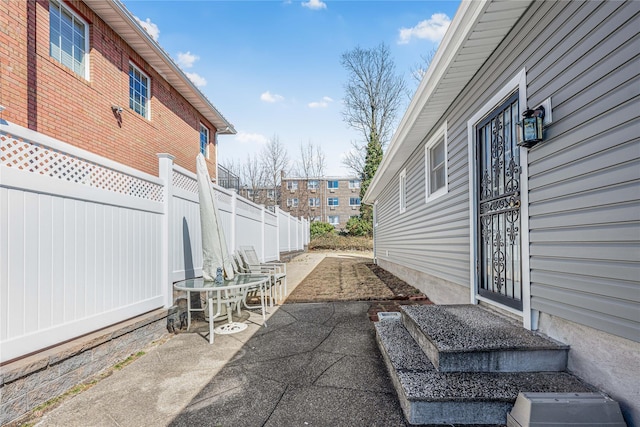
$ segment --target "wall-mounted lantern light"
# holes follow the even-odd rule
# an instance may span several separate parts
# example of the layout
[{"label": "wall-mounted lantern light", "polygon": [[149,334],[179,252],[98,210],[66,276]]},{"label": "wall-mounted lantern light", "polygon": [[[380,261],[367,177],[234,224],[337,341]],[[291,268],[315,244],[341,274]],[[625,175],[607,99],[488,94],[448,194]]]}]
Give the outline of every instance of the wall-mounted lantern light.
[{"label": "wall-mounted lantern light", "polygon": [[522,113],[523,119],[518,124],[519,133],[518,145],[528,148],[532,147],[543,140],[543,123],[545,115],[545,109],[542,105],[534,109],[528,109]]}]

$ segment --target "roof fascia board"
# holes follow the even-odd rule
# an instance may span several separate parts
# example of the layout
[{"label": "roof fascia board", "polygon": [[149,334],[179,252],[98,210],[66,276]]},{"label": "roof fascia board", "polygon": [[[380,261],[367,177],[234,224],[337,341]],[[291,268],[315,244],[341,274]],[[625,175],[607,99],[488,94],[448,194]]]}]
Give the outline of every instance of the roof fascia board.
[{"label": "roof fascia board", "polygon": [[[135,18],[120,0],[110,0],[106,2],[117,15],[121,18],[123,23],[136,33],[139,38],[151,49],[168,69],[156,69],[152,62],[145,58],[154,68],[160,74],[169,81],[168,71],[186,85],[190,94],[181,93],[188,101],[194,104],[193,100],[190,100],[188,94],[196,98],[202,105],[194,105],[204,117],[208,119],[217,129],[219,134],[235,134],[236,130],[233,126],[216,108],[204,95],[177,65],[173,60],[147,32],[138,23]],[[100,15],[103,20],[113,28],[113,24],[110,20],[108,16]],[[103,4],[104,0],[84,0],[90,7],[92,3],[99,2]],[[173,83],[175,90],[179,90]],[[140,51],[138,54],[142,55]]]},{"label": "roof fascia board", "polygon": [[406,112],[401,121],[389,147],[364,197],[363,203],[372,204],[391,178],[387,172],[392,161],[404,144],[405,139],[441,81],[462,45],[468,38],[482,13],[488,6],[491,0],[472,1],[466,0],[461,2],[457,12],[419,86]]}]

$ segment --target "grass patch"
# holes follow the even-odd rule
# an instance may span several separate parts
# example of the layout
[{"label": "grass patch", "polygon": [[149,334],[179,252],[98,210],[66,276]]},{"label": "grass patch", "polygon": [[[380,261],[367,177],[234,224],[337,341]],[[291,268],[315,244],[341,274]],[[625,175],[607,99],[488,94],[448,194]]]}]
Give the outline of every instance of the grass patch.
[{"label": "grass patch", "polygon": [[348,250],[369,251],[373,250],[373,239],[369,237],[351,236],[343,236],[335,234],[328,234],[326,235],[317,237],[311,240],[308,246],[309,250]]}]

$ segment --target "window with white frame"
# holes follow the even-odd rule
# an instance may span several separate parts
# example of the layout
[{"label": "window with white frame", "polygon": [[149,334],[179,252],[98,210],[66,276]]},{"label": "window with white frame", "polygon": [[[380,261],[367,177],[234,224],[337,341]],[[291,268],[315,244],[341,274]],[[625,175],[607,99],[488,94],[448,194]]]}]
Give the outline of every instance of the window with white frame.
[{"label": "window with white frame", "polygon": [[329,217],[328,215],[328,220],[329,224],[331,224],[335,226],[339,225],[339,216],[337,215],[330,215]]},{"label": "window with white frame", "polygon": [[131,109],[145,118],[149,119],[149,84],[150,80],[148,76],[137,67],[131,63],[129,65],[129,105]]},{"label": "window with white frame", "polygon": [[349,188],[352,189],[359,189],[360,187],[360,180],[349,180]]},{"label": "window with white frame", "polygon": [[63,4],[55,0],[51,0],[49,4],[50,32],[50,56],[85,79],[89,80],[89,41],[88,24],[81,18]]},{"label": "window with white frame", "polygon": [[200,153],[201,153],[206,157],[204,158],[209,158],[209,129],[205,126],[202,124],[200,124]]},{"label": "window with white frame", "polygon": [[359,206],[361,205],[361,201],[360,197],[350,197],[349,204],[351,206]]},{"label": "window with white frame", "polygon": [[335,189],[339,188],[339,181],[335,180],[329,180],[331,181],[327,181],[327,188],[330,189]]},{"label": "window with white frame", "polygon": [[297,190],[298,188],[298,181],[287,181],[287,189],[292,190]]},{"label": "window with white frame", "polygon": [[267,192],[267,196],[268,198],[273,200],[275,197],[275,190],[273,189],[268,189]]},{"label": "window with white frame", "polygon": [[287,206],[290,207],[298,207],[299,201],[299,199],[297,198],[288,198],[287,201]]},{"label": "window with white frame", "polygon": [[428,141],[425,145],[425,173],[426,201],[428,202],[447,193],[448,189],[447,158],[447,127],[446,122]]},{"label": "window with white frame", "polygon": [[399,180],[399,209],[400,213],[402,213],[406,211],[406,169],[405,169],[400,173]]},{"label": "window with white frame", "polygon": [[319,207],[320,205],[320,198],[309,198],[309,206],[312,207]]},{"label": "window with white frame", "polygon": [[329,205],[327,206],[339,206],[339,202],[337,197],[331,197],[326,200],[328,200],[327,204]]},{"label": "window with white frame", "polygon": [[317,180],[309,180],[307,184],[308,189],[318,189],[319,187],[319,181]]}]

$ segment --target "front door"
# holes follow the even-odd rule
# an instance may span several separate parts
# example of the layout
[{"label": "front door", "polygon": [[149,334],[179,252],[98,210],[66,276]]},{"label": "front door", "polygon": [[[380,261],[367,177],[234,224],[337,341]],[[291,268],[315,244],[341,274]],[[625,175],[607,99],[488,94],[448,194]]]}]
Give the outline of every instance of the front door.
[{"label": "front door", "polygon": [[522,277],[520,231],[520,160],[516,134],[519,117],[518,92],[516,92],[476,126],[477,155],[478,209],[478,255],[477,266],[479,295],[513,308],[522,310]]}]

